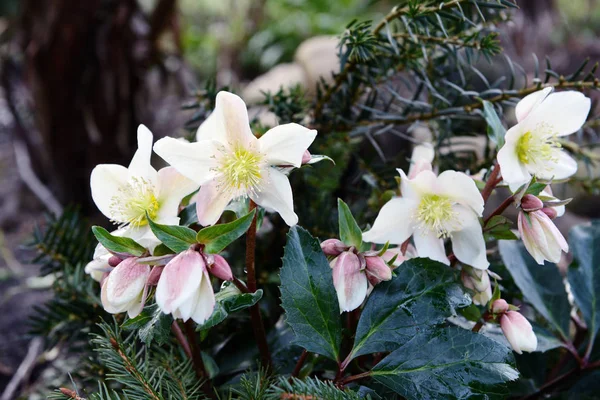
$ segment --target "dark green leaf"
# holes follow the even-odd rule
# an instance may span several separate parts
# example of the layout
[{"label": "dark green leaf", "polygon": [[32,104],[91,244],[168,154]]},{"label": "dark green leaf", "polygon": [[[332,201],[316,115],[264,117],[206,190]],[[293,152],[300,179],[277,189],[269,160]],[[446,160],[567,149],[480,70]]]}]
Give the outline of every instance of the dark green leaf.
[{"label": "dark green leaf", "polygon": [[487,223],[484,228],[484,233],[487,235],[492,237],[497,240],[518,240],[517,236],[511,231],[512,222],[503,216],[498,215],[491,218]]},{"label": "dark green leaf", "polygon": [[213,327],[225,320],[229,314],[252,306],[258,302],[262,297],[263,293],[262,289],[258,289],[255,293],[239,293],[238,289],[232,290],[227,289],[228,286],[233,284],[229,282],[226,282],[218,294],[217,292],[215,308],[212,315],[197,329],[201,330],[205,330]]},{"label": "dark green leaf", "polygon": [[320,354],[335,360],[339,360],[339,350],[341,342],[341,331],[340,310],[333,282],[331,269],[318,241],[305,230],[299,227],[292,227],[289,232],[283,259],[283,265],[280,276],[281,280],[281,293],[282,305],[286,312],[287,322],[295,333],[295,343],[311,352]]},{"label": "dark green leaf", "polygon": [[483,114],[486,121],[488,125],[488,135],[490,139],[497,145],[497,148],[501,148],[504,144],[504,139],[506,131],[500,120],[492,103],[484,100],[483,103]]},{"label": "dark green leaf", "polygon": [[196,203],[192,203],[184,208],[179,214],[180,222],[181,226],[187,226],[198,223],[198,219],[196,209]]},{"label": "dark green leaf", "polygon": [[174,226],[158,224],[154,222],[149,218],[147,217],[151,230],[160,241],[166,246],[175,252],[178,253],[185,251],[192,245],[196,243],[196,232],[188,227],[182,226]]},{"label": "dark green leaf", "polygon": [[132,319],[127,320],[121,327],[125,330],[138,330],[138,335],[141,341],[147,345],[150,345],[151,341],[155,340],[159,345],[167,342],[170,336],[172,321],[172,316],[162,313],[157,304],[153,304],[144,308],[144,310],[139,315]]},{"label": "dark green leaf", "polygon": [[146,251],[144,247],[140,245],[132,239],[123,237],[112,236],[107,230],[99,226],[93,226],[92,231],[99,242],[107,249],[112,252],[122,254],[129,254],[133,256],[142,256]]},{"label": "dark green leaf", "polygon": [[352,214],[347,204],[338,198],[338,210],[339,232],[339,236],[341,241],[350,246],[353,246],[360,250],[362,243],[362,232]]},{"label": "dark green leaf", "polygon": [[250,226],[257,210],[254,209],[245,216],[230,223],[214,225],[214,226],[204,228],[197,233],[196,240],[200,243],[205,244],[205,251],[208,253],[215,254],[220,252],[231,243],[245,233]]},{"label": "dark green leaf", "polygon": [[375,380],[388,387],[407,399],[463,399],[475,397],[480,398],[506,398],[506,390],[500,384],[516,379],[519,375],[514,366],[514,359],[511,350],[503,345],[482,335],[456,327],[449,327],[427,334],[420,334],[389,355],[373,368],[372,376]]},{"label": "dark green leaf", "polygon": [[469,296],[463,292],[461,285],[456,282],[452,269],[439,262],[423,258],[417,258],[406,261],[394,271],[398,274],[390,281],[379,284],[373,291],[367,301],[358,324],[353,348],[350,357],[354,358],[360,355],[394,350],[409,340],[417,333],[426,331],[439,324],[455,313],[455,309],[468,306],[471,302]]},{"label": "dark green leaf", "polygon": [[559,270],[555,264],[549,263],[538,265],[525,248],[521,242],[511,241],[499,241],[499,247],[501,256],[504,263],[511,274],[516,284],[529,302],[558,330],[563,338],[568,338],[569,334],[570,308],[565,288]]},{"label": "dark green leaf", "polygon": [[170,254],[174,254],[174,252],[169,248],[165,245],[162,243],[155,247],[153,254],[155,256],[162,256]]},{"label": "dark green leaf", "polygon": [[596,220],[589,225],[579,225],[570,230],[569,241],[574,258],[568,270],[568,278],[574,298],[586,321],[590,335],[590,341],[594,341],[597,334],[600,329],[600,221]]}]

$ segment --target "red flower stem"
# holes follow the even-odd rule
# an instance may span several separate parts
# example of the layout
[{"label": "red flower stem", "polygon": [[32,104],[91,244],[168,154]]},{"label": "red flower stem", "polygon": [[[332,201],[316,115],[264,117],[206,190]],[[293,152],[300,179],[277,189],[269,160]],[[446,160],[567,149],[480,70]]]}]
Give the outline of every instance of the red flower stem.
[{"label": "red flower stem", "polygon": [[[268,370],[272,370],[272,362],[260,309],[258,302],[250,308],[251,321],[256,342],[260,352],[261,362]],[[247,285],[247,290],[251,293],[256,292],[257,286],[255,268],[256,238],[256,222],[257,216],[255,212],[253,220],[246,234],[246,257]],[[249,200],[249,211],[256,209],[256,205],[253,200]]]},{"label": "red flower stem", "polygon": [[340,381],[340,386],[343,386],[351,382],[371,376],[372,371],[367,371],[362,373],[350,376]]},{"label": "red flower stem", "polygon": [[296,365],[291,375],[291,377],[297,377],[299,374],[302,368],[309,353],[305,348],[298,360]]},{"label": "red flower stem", "polygon": [[489,176],[485,186],[481,193],[482,197],[483,197],[484,203],[486,202],[497,185],[501,181],[500,170],[500,166],[495,161],[494,167]]},{"label": "red flower stem", "polygon": [[485,220],[484,223],[484,227],[494,216],[502,214],[513,202],[515,197],[511,195],[502,202]]},{"label": "red flower stem", "polygon": [[212,388],[212,384],[202,358],[201,350],[197,342],[196,338],[195,323],[189,318],[184,324],[187,340],[191,348],[192,360],[197,377],[206,381],[201,386],[203,391],[209,398],[214,399],[216,398]]},{"label": "red flower stem", "polygon": [[176,338],[182,347],[187,356],[191,359],[193,359],[192,351],[191,350],[190,346],[181,329],[177,321],[178,320],[174,320],[172,324],[172,330],[175,335]]}]

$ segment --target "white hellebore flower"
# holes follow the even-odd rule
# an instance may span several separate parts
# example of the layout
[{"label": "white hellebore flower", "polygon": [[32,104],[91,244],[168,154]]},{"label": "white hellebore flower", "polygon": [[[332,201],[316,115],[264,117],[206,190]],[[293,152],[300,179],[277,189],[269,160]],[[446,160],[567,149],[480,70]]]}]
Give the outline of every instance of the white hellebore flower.
[{"label": "white hellebore flower", "polygon": [[276,167],[300,167],[304,153],[316,137],[317,132],[293,123],[281,125],[271,129],[258,139],[251,132],[246,105],[241,98],[233,94],[222,91],[217,94],[215,109],[208,119],[198,128],[196,143],[184,143],[172,138],[163,138],[155,144],[154,151],[184,175],[202,185],[196,199],[198,220],[203,225],[211,225],[217,222],[225,208],[231,200],[243,196],[248,196],[257,204],[267,209],[277,211],[289,226],[295,225],[298,219],[293,209],[293,199],[291,187],[287,176]]},{"label": "white hellebore flower", "polygon": [[90,180],[92,197],[99,210],[112,221],[121,227],[113,235],[128,237],[138,241],[143,245],[151,249],[160,243],[154,236],[149,228],[146,213],[155,221],[162,224],[175,224],[179,223],[178,212],[179,204],[184,197],[195,190],[198,186],[171,167],[164,168],[157,172],[150,164],[153,137],[151,132],[144,125],[140,125],[137,132],[138,148],[128,168],[120,165],[110,164],[100,164],[93,169]]},{"label": "white hellebore flower", "polygon": [[156,302],[164,314],[173,314],[173,318],[179,318],[185,321],[191,318],[198,324],[204,323],[212,314],[215,304],[215,297],[208,273],[206,262],[202,255],[196,251],[189,249],[179,254],[165,266],[159,279],[156,291]]},{"label": "white hellebore flower", "polygon": [[449,264],[444,247],[444,238],[451,238],[452,248],[457,259],[463,263],[479,269],[487,269],[489,265],[486,256],[486,251],[482,228],[478,219],[483,213],[484,201],[473,180],[464,173],[453,171],[446,171],[437,176],[432,171],[424,170],[418,173],[413,179],[409,179],[402,170],[398,170],[401,176],[401,187],[402,197],[393,198],[383,206],[371,229],[363,234],[363,239],[368,242],[401,244],[413,235],[416,250],[420,257],[426,257]]},{"label": "white hellebore flower", "polygon": [[518,103],[515,110],[518,123],[507,131],[505,138],[505,144],[498,153],[498,161],[501,168],[503,178],[513,192],[530,180],[532,176],[545,180],[554,179],[564,179],[573,175],[577,169],[577,162],[561,149],[559,138],[573,133],[579,130],[585,122],[591,106],[590,99],[579,92],[567,91],[549,94],[553,88],[546,88],[526,96]]}]

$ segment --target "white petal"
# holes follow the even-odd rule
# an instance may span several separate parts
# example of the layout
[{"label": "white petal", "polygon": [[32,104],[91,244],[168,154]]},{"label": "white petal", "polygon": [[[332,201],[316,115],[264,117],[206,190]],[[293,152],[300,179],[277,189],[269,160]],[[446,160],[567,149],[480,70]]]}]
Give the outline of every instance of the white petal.
[{"label": "white petal", "polygon": [[117,307],[113,306],[109,300],[107,294],[107,280],[105,280],[101,285],[101,302],[103,307],[105,311],[109,313],[114,314],[120,313],[126,310],[126,306],[121,306]]},{"label": "white petal", "polygon": [[445,252],[443,239],[437,237],[437,235],[433,232],[427,232],[417,229],[413,235],[413,241],[414,239],[416,249],[420,257],[425,257],[449,265],[450,263]]},{"label": "white petal", "polygon": [[543,265],[544,263],[545,257],[542,250],[548,247],[544,232],[539,221],[535,218],[532,218],[533,213],[529,213],[529,219],[524,212],[520,212],[518,216],[518,221],[519,231],[521,234],[521,238],[527,250],[539,265]]},{"label": "white petal", "polygon": [[498,153],[497,157],[503,179],[509,186],[510,190],[514,193],[524,184],[531,180],[531,176],[524,164],[521,163],[518,157],[516,149],[517,144],[522,134],[521,127],[518,125],[508,130],[505,139],[505,144]]},{"label": "white petal", "polygon": [[393,244],[401,244],[409,238],[413,232],[413,216],[417,206],[416,202],[403,197],[396,197],[387,202],[380,211],[372,227],[369,231],[363,233],[363,240],[367,242],[376,243],[384,243],[389,242]]},{"label": "white petal", "polygon": [[217,141],[221,143],[226,143],[227,141],[224,128],[223,126],[219,124],[219,120],[216,113],[212,112],[208,117],[198,128],[196,135],[196,141],[198,142],[206,140],[213,140]]},{"label": "white petal", "polygon": [[137,134],[138,148],[132,159],[128,168],[129,174],[129,178],[134,177],[141,177],[154,184],[156,183],[156,170],[151,165],[151,160],[153,136],[150,130],[145,125],[141,124],[138,128]]},{"label": "white petal", "polygon": [[250,198],[257,204],[263,207],[269,211],[274,210],[280,215],[288,226],[293,226],[297,224],[298,218],[294,211],[293,204],[293,196],[291,186],[287,176],[274,168],[267,168],[262,171],[263,178],[258,189],[253,193],[249,194]]},{"label": "white petal", "polygon": [[482,215],[484,207],[484,201],[473,179],[463,173],[449,170],[443,172],[439,175],[436,183],[437,187],[437,193],[448,197],[459,203],[469,207],[479,216]]},{"label": "white petal", "polygon": [[413,179],[419,173],[424,170],[432,170],[432,166],[431,164],[435,156],[435,152],[433,146],[429,143],[424,144],[420,144],[414,147],[411,157],[411,163],[408,174],[409,179]]},{"label": "white petal", "polygon": [[556,132],[560,136],[568,135],[579,130],[585,122],[589,113],[591,105],[591,100],[580,92],[572,91],[566,91],[562,92],[556,92],[548,95],[544,101],[530,113],[523,123],[530,130],[534,130],[541,124],[546,124],[552,126],[552,131]]},{"label": "white petal", "polygon": [[92,199],[100,211],[108,218],[113,219],[114,217],[111,212],[111,206],[113,197],[119,195],[119,189],[127,184],[128,174],[128,170],[124,166],[113,164],[99,164],[92,171],[90,181]]},{"label": "white petal", "polygon": [[300,167],[303,155],[315,138],[317,134],[317,130],[311,130],[295,123],[289,123],[272,128],[259,138],[261,152],[266,155],[266,158],[270,165],[291,165],[295,167]]},{"label": "white petal", "polygon": [[217,165],[215,155],[218,154],[218,143],[213,141],[204,141],[192,143],[187,143],[170,137],[166,137],[156,142],[154,146],[154,151],[162,158],[179,171],[183,175],[201,185],[214,178],[216,173],[215,169]]},{"label": "white petal", "polygon": [[144,288],[143,293],[136,299],[129,304],[127,308],[127,311],[129,318],[134,318],[139,315],[142,311],[146,302],[148,293],[148,284]]},{"label": "white petal", "polygon": [[210,282],[210,278],[207,272],[205,272],[199,291],[198,299],[195,310],[191,317],[196,323],[201,324],[205,322],[212,314],[214,309],[215,303],[215,297],[214,292],[212,286]]},{"label": "white petal", "polygon": [[158,199],[159,205],[158,216],[157,220],[162,220],[166,218],[175,217],[178,215],[178,209],[182,199],[189,194],[198,188],[198,184],[179,173],[174,167],[166,167],[158,171]]},{"label": "white petal", "polygon": [[240,145],[244,147],[252,146],[257,140],[250,130],[249,118],[247,108],[245,103],[239,96],[225,91],[220,91],[216,97],[216,106],[214,112],[216,120],[215,124],[218,126],[217,131],[224,130],[226,142],[230,147]]},{"label": "white petal", "polygon": [[204,226],[213,225],[218,221],[226,207],[232,199],[231,194],[220,191],[217,183],[213,181],[202,185],[196,197],[196,210],[199,223]]},{"label": "white petal", "polygon": [[192,295],[179,305],[177,309],[179,317],[185,322],[191,317],[195,310],[198,303],[199,295],[199,289],[196,289],[192,294]]},{"label": "white petal", "polygon": [[482,229],[478,219],[470,210],[464,210],[460,214],[463,227],[460,231],[456,231],[451,233],[452,248],[455,255],[458,260],[463,263],[478,269],[487,269],[489,265],[486,254],[486,247]]},{"label": "white petal", "polygon": [[401,189],[402,197],[418,200],[425,194],[430,193],[434,193],[437,180],[436,174],[430,170],[425,169],[416,174],[415,178],[409,179],[401,169],[397,169],[401,176]]},{"label": "white petal", "polygon": [[547,87],[543,89],[530,94],[523,98],[517,105],[515,109],[515,115],[518,122],[520,122],[526,118],[530,113],[534,109],[552,92],[553,88],[551,87]]},{"label": "white petal", "polygon": [[577,172],[578,166],[576,161],[564,151],[560,151],[558,154],[558,160],[555,162],[549,161],[544,164],[544,168],[536,169],[533,164],[529,166],[529,170],[534,173],[538,178],[546,180],[553,179],[565,179],[573,175]]},{"label": "white petal", "polygon": [[331,262],[332,267],[333,281],[336,291],[340,308],[340,312],[351,311],[359,307],[363,302],[367,294],[368,286],[368,281],[365,273],[360,271],[360,263],[356,254],[349,252],[344,252]]}]

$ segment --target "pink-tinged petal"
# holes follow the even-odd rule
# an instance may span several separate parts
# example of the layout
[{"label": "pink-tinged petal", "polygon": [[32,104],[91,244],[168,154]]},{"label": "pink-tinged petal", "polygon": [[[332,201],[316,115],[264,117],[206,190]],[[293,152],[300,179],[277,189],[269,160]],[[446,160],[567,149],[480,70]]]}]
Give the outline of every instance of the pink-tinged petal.
[{"label": "pink-tinged petal", "polygon": [[198,188],[198,184],[192,180],[179,173],[174,167],[166,167],[158,171],[158,198],[159,206],[157,220],[159,222],[166,218],[177,217],[180,204],[183,198],[191,193]]},{"label": "pink-tinged petal", "polygon": [[473,179],[464,173],[451,170],[448,170],[443,172],[438,176],[436,184],[437,193],[445,196],[453,200],[462,205],[470,207],[478,216],[482,216],[484,205],[484,201]]},{"label": "pink-tinged petal", "polygon": [[134,318],[139,315],[142,311],[145,305],[146,299],[147,301],[148,291],[148,285],[146,285],[141,295],[141,296],[136,299],[128,306],[127,311],[129,318]]},{"label": "pink-tinged petal", "polygon": [[272,128],[259,138],[260,150],[265,156],[269,165],[291,165],[297,168],[301,166],[304,153],[314,140],[317,134],[317,130],[311,130],[295,123],[289,123]]},{"label": "pink-tinged petal", "polygon": [[263,178],[255,193],[249,193],[250,198],[257,204],[263,207],[269,211],[276,211],[282,218],[288,226],[293,226],[297,224],[298,218],[294,211],[293,202],[293,196],[291,186],[287,176],[274,168],[267,168],[262,171]]},{"label": "pink-tinged petal", "polygon": [[443,239],[437,237],[437,235],[433,232],[428,232],[417,229],[413,235],[413,241],[414,239],[416,249],[420,257],[425,257],[449,265],[450,263],[445,252]]},{"label": "pink-tinged petal", "polygon": [[159,283],[160,277],[164,268],[164,266],[154,266],[152,269],[148,279],[147,285],[150,286],[155,286]]},{"label": "pink-tinged petal", "polygon": [[105,279],[103,283],[102,281],[101,288],[101,299],[102,305],[105,311],[112,314],[116,314],[124,311],[124,307],[114,307],[108,299],[107,290],[107,279]]},{"label": "pink-tinged petal", "polygon": [[427,170],[432,171],[432,164],[435,154],[434,149],[431,144],[421,144],[414,147],[411,157],[411,164],[408,173],[408,178],[412,179],[422,171]]},{"label": "pink-tinged petal", "polygon": [[169,137],[165,137],[157,141],[154,146],[154,151],[178,171],[188,178],[201,185],[213,179],[216,174],[217,160],[215,156],[221,152],[218,142],[207,140],[199,142],[191,143],[186,142]]},{"label": "pink-tinged petal", "polygon": [[345,252],[332,261],[333,282],[335,287],[341,312],[347,311],[351,311],[359,307],[363,302],[367,294],[368,282],[365,273],[360,271],[360,261],[356,254],[349,252]]},{"label": "pink-tinged petal", "polygon": [[92,277],[96,281],[100,282],[105,273],[112,271],[112,268],[108,261],[111,259],[112,255],[106,248],[99,243],[96,247],[93,256],[93,260],[88,263],[85,267],[84,271]]},{"label": "pink-tinged petal", "polygon": [[591,100],[580,92],[572,91],[550,93],[540,105],[535,108],[523,122],[524,126],[529,130],[534,130],[541,126],[550,126],[552,131],[561,136],[569,135],[579,130],[585,122],[589,113],[591,105]]},{"label": "pink-tinged petal", "polygon": [[558,180],[565,179],[572,176],[577,172],[578,166],[576,161],[564,151],[560,151],[558,154],[558,159],[555,161],[546,161],[543,168],[536,168],[532,165],[529,166],[529,170],[539,178],[545,180],[555,179]]},{"label": "pink-tinged petal", "polygon": [[192,316],[192,318],[196,323],[201,324],[205,322],[213,313],[216,301],[213,289],[211,285],[209,276],[205,271],[199,291],[198,299],[195,310]]},{"label": "pink-tinged petal", "polygon": [[504,182],[508,184],[510,189],[514,194],[523,184],[528,183],[531,179],[531,175],[524,164],[522,164],[517,155],[517,144],[523,133],[524,133],[519,125],[516,125],[508,130],[505,137],[506,142],[505,143],[498,153],[497,158],[501,171]]},{"label": "pink-tinged petal", "polygon": [[529,321],[519,313],[515,311],[508,311],[500,318],[500,326],[506,338],[515,352],[521,355],[523,351],[528,352],[534,352],[537,348],[537,339]]},{"label": "pink-tinged petal", "polygon": [[138,148],[132,159],[128,168],[128,178],[141,178],[153,184],[156,184],[157,174],[156,170],[151,165],[151,160],[153,136],[150,130],[144,125],[142,124],[138,126],[137,136]]},{"label": "pink-tinged petal", "polygon": [[518,103],[515,109],[515,115],[518,122],[523,121],[530,113],[533,110],[552,92],[553,88],[551,87],[547,87],[543,89],[530,94],[525,97],[520,101]]},{"label": "pink-tinged petal", "polygon": [[196,198],[196,210],[199,223],[204,226],[212,225],[216,223],[229,203],[232,199],[231,194],[220,191],[217,183],[213,181],[201,186]]},{"label": "pink-tinged petal", "polygon": [[150,273],[150,268],[148,265],[138,264],[135,256],[122,261],[118,266],[113,269],[105,283],[106,289],[106,296],[111,305],[117,308],[123,306],[128,305],[142,294]]},{"label": "pink-tinged petal", "polygon": [[454,207],[459,213],[459,219],[463,225],[461,229],[451,233],[452,248],[456,257],[460,262],[482,270],[487,269],[489,265],[486,254],[486,246],[481,225],[478,218],[471,210],[461,206]]},{"label": "pink-tinged petal", "polygon": [[412,245],[413,244],[409,244],[407,249],[406,254],[402,254],[401,248],[400,247],[388,249],[381,257],[388,264],[393,258],[394,260],[392,268],[395,268],[399,266],[406,260],[412,258],[412,253],[416,254],[416,251]]},{"label": "pink-tinged petal", "polygon": [[251,132],[246,104],[239,96],[225,91],[220,91],[216,97],[216,104],[214,112],[216,120],[217,130],[220,133],[222,128],[224,130],[226,142],[222,144],[226,144],[230,149],[236,146],[241,146],[246,148],[250,146],[254,146],[257,140],[255,136]]},{"label": "pink-tinged petal", "polygon": [[409,238],[413,232],[413,216],[417,207],[416,202],[403,197],[396,197],[387,202],[380,211],[372,227],[369,231],[363,233],[363,240],[367,242],[376,243],[384,243],[389,242],[393,244],[401,244]]},{"label": "pink-tinged petal", "polygon": [[110,219],[114,219],[111,205],[115,196],[119,195],[119,190],[127,184],[128,176],[128,170],[124,166],[113,164],[100,164],[93,169],[91,174],[90,183],[92,199],[98,208],[104,215]]},{"label": "pink-tinged petal", "polygon": [[541,249],[547,247],[547,242],[542,228],[538,220],[534,218],[531,218],[531,214],[527,214],[523,212],[519,212],[518,219],[518,229],[522,240],[527,250],[539,265],[543,265],[544,263],[545,257]]},{"label": "pink-tinged petal", "polygon": [[546,214],[541,211],[537,211],[529,214],[530,218],[534,224],[537,223],[541,229],[540,235],[544,237],[546,245],[544,247],[540,247],[540,251],[546,260],[555,263],[559,263],[561,256],[561,250],[568,253],[568,244],[563,236],[550,218]]},{"label": "pink-tinged petal", "polygon": [[185,302],[192,298],[200,285],[205,266],[204,260],[198,252],[192,250],[188,250],[181,253],[168,263],[163,270],[156,291],[156,302],[164,313],[169,314],[178,308]]}]

